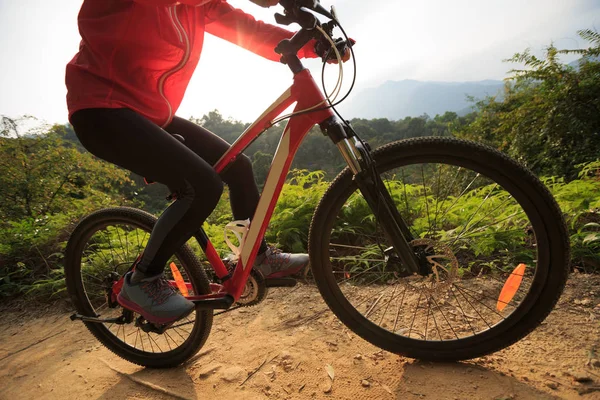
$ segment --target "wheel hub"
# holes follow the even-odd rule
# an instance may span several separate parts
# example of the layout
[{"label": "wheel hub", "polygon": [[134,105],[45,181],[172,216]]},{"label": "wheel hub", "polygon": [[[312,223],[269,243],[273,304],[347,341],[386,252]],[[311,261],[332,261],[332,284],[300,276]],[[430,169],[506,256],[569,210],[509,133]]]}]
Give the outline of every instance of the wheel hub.
[{"label": "wheel hub", "polygon": [[459,266],[458,260],[451,249],[447,244],[432,239],[425,238],[414,240],[410,242],[410,246],[423,252],[431,271],[426,280],[431,283],[430,290],[435,291],[444,291],[449,288],[458,276]]}]

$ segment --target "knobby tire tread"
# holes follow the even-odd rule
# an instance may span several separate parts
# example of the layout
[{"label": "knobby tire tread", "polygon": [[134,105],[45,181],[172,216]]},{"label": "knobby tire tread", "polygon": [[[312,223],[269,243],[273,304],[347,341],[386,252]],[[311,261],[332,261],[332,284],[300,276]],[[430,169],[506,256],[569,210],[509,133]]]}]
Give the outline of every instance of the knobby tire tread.
[{"label": "knobby tire tread", "polygon": [[[530,198],[543,221],[545,233],[551,242],[549,271],[538,296],[525,314],[511,326],[474,345],[459,345],[460,341],[448,341],[431,347],[431,342],[399,337],[389,333],[383,334],[353,315],[354,307],[349,312],[338,297],[336,283],[329,280],[323,266],[328,255],[328,245],[323,238],[329,236],[327,220],[335,217],[333,208],[353,185],[351,171],[347,167],[335,178],[319,203],[311,221],[309,237],[309,252],[314,275],[319,291],[330,308],[351,330],[374,345],[391,352],[419,359],[435,361],[453,361],[474,358],[500,350],[520,340],[536,328],[550,313],[560,298],[568,277],[570,265],[569,237],[560,208],[546,187],[531,172],[500,152],[485,145],[454,138],[425,137],[398,141],[380,147],[371,153],[377,165],[394,164],[392,160],[432,156],[446,156],[456,159],[468,160],[500,174]],[[490,161],[496,165],[490,166]]]},{"label": "knobby tire tread", "polygon": [[[79,314],[93,316],[93,312],[90,308],[84,288],[80,285],[80,272],[81,252],[85,243],[81,241],[90,231],[96,229],[104,223],[132,223],[145,229],[150,232],[156,221],[156,217],[149,213],[138,209],[126,207],[118,207],[98,210],[83,218],[72,232],[65,251],[65,275],[68,293]],[[185,345],[167,353],[145,354],[122,342],[104,329],[104,324],[88,322],[84,323],[88,329],[104,346],[117,355],[131,362],[142,366],[154,368],[167,368],[179,365],[195,355],[205,343],[212,327],[213,313],[207,310],[196,310],[196,318],[200,321],[200,325],[195,324],[192,332]],[[184,245],[176,253],[177,257],[184,263],[189,277],[201,294],[210,294],[210,288],[208,279],[200,261],[188,245]]]}]

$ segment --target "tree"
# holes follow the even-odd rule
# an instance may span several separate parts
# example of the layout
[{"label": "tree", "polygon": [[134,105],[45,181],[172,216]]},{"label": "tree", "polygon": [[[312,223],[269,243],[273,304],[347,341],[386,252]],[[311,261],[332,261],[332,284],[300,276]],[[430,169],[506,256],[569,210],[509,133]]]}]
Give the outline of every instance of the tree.
[{"label": "tree", "polygon": [[81,153],[76,147],[67,145],[62,138],[64,127],[59,125],[51,127],[45,133],[33,132],[21,133],[19,126],[22,121],[2,117],[0,128],[0,188],[0,218],[4,221],[15,221],[25,218],[39,218],[46,215],[72,209],[74,200],[87,198],[95,193],[116,194],[121,186],[129,181],[127,172],[108,163],[97,160],[90,153]]},{"label": "tree", "polygon": [[190,120],[195,123],[216,134],[228,142],[233,143],[246,128],[249,125],[233,119],[225,119],[218,110],[213,110],[199,119],[191,118]]},{"label": "tree", "polygon": [[[477,104],[478,113],[473,123],[458,131],[457,135],[489,143],[526,164],[537,174],[563,176],[573,180],[577,173],[576,165],[595,160],[600,154],[600,70],[600,63],[592,57],[597,56],[600,45],[600,36],[596,31],[579,31],[581,37],[592,41],[592,47],[582,50],[559,50],[551,44],[546,50],[544,60],[532,55],[529,49],[515,55],[507,61],[524,64],[525,69],[513,69],[505,89],[504,99],[500,101],[492,97]],[[578,69],[560,62],[559,54],[576,53],[583,55]]]},{"label": "tree", "polygon": [[264,185],[272,162],[273,156],[265,153],[261,151],[257,151],[253,156],[253,160],[252,163],[254,175],[258,184],[261,186]]}]

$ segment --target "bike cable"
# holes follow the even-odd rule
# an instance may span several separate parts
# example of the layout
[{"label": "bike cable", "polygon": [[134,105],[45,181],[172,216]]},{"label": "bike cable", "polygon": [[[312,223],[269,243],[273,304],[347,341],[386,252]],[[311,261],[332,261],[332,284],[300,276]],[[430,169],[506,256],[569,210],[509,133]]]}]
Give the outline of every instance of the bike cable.
[{"label": "bike cable", "polygon": [[[315,28],[320,31],[323,36],[327,39],[332,47],[325,56],[323,65],[322,76],[323,92],[326,98],[325,100],[309,108],[282,116],[273,121],[273,125],[291,117],[319,111],[327,109],[328,107],[319,108],[322,104],[326,103],[332,104],[331,97],[335,101],[341,90],[343,81],[343,64],[341,55],[334,42],[330,36],[319,26]],[[335,51],[335,54],[338,61],[339,69],[338,79],[336,85],[330,94],[327,93],[324,80],[325,68],[332,49]]]},{"label": "bike cable", "polygon": [[[216,313],[213,313],[213,317],[214,317],[227,313],[234,311],[238,309],[246,307],[247,306],[241,305],[237,305],[239,306],[232,307],[226,310],[221,311]],[[166,330],[174,329],[180,327],[193,324],[195,323],[195,319],[194,321],[190,321],[167,327]]]},{"label": "bike cable", "polygon": [[[326,102],[330,104],[324,107],[318,108],[322,103],[320,103],[310,108],[279,117],[272,122],[272,126],[276,124],[292,117],[320,111],[332,109],[348,128],[352,130],[350,126],[341,116],[335,107],[347,99],[353,90],[356,82],[357,72],[357,64],[355,54],[351,45],[347,46],[351,54],[351,58],[353,63],[353,78],[350,87],[345,95],[338,101],[336,101],[342,86],[343,76],[343,63],[341,55],[333,39],[320,27],[316,27],[330,43],[332,47],[324,58],[322,70],[322,83],[323,91],[326,97]],[[327,94],[325,82],[325,69],[328,63],[327,62],[332,51],[335,53],[338,63],[340,71],[338,78],[338,82],[330,95]],[[346,43],[352,43],[339,21],[336,19],[332,19],[341,30]],[[333,101],[330,99],[336,91]]]}]

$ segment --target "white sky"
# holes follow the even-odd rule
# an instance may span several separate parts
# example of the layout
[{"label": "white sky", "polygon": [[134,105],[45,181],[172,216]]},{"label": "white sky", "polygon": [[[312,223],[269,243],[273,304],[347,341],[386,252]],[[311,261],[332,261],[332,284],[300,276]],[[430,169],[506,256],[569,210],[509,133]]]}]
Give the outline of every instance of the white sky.
[{"label": "white sky", "polygon": [[[358,62],[358,85],[355,92],[393,80],[413,79],[447,81],[467,81],[504,78],[511,66],[500,61],[528,47],[537,52],[552,41],[560,48],[575,48],[585,45],[577,40],[577,29],[593,28],[600,29],[600,0],[594,0],[360,0],[321,0],[326,7],[334,4],[347,33],[358,42],[355,48]],[[67,121],[64,80],[64,67],[77,51],[79,40],[76,18],[83,0],[0,0],[0,89],[0,114],[14,117],[28,113],[52,123]],[[200,116],[216,107],[225,115],[248,122],[253,120],[291,83],[290,74],[286,67],[263,59],[226,42],[207,36],[202,58],[177,114],[182,117]],[[272,15],[278,8],[262,9],[246,0],[229,0],[233,4],[266,21],[273,21]],[[306,64],[313,67],[313,76],[320,77],[319,64],[314,61]]]}]

